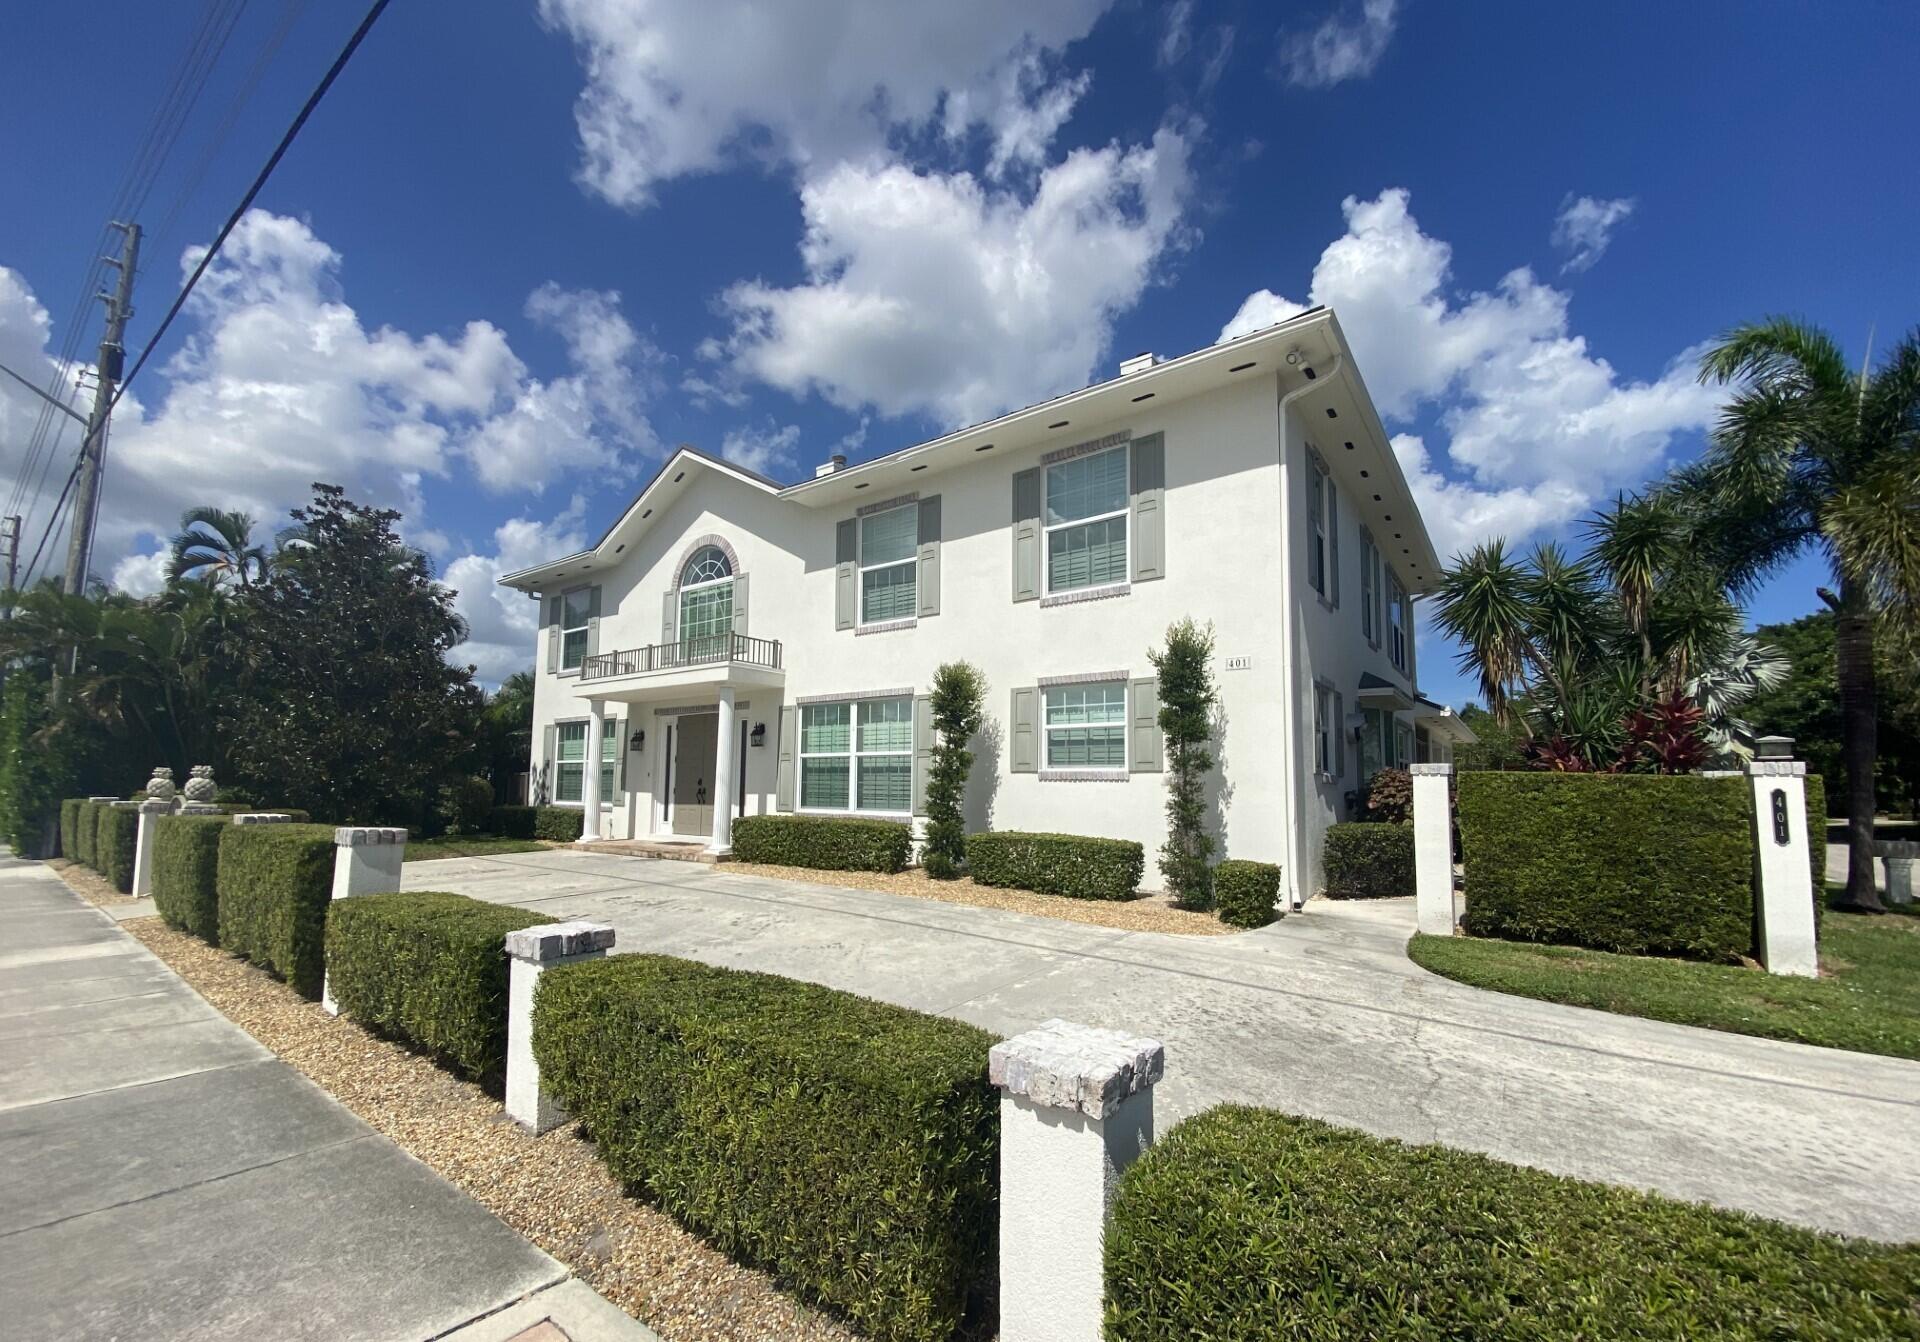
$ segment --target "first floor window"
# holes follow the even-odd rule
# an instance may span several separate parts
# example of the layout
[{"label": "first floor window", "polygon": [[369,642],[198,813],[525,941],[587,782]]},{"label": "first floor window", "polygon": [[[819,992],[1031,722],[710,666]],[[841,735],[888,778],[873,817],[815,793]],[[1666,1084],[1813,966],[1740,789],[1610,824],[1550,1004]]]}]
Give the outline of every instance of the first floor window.
[{"label": "first floor window", "polygon": [[918,520],[918,505],[911,503],[860,518],[859,557],[861,569],[861,623],[874,623],[910,618],[916,616]]},{"label": "first floor window", "polygon": [[912,700],[905,697],[803,706],[801,711],[799,804],[803,810],[849,810],[905,814],[910,811],[913,745]]},{"label": "first floor window", "polygon": [[[584,801],[584,771],[588,725],[585,721],[558,723],[556,735],[557,754],[554,795],[556,801],[578,803]],[[601,744],[600,796],[604,802],[612,797],[616,785],[619,736],[617,721],[609,720],[604,725]]]},{"label": "first floor window", "polygon": [[1126,686],[1123,681],[1052,687],[1045,690],[1047,764],[1049,768],[1126,768]]},{"label": "first floor window", "polygon": [[1046,468],[1044,514],[1047,562],[1047,591],[1056,592],[1123,583],[1127,580],[1127,513],[1129,506],[1128,447],[1122,446],[1053,464]]},{"label": "first floor window", "polygon": [[1331,776],[1334,768],[1334,732],[1336,728],[1333,719],[1332,691],[1327,686],[1315,686],[1314,694],[1315,768],[1322,776]]},{"label": "first floor window", "polygon": [[1403,724],[1396,724],[1395,733],[1395,766],[1404,768],[1415,762],[1415,740],[1413,730],[1410,726]]}]

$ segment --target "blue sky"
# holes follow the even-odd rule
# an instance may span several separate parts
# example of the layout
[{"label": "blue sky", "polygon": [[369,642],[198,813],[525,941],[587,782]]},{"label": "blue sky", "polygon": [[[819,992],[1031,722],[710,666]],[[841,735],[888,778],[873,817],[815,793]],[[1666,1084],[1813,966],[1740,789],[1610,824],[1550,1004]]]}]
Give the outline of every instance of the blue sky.
[{"label": "blue sky", "polygon": [[[1147,5],[1099,0],[924,6],[833,0],[802,7],[757,0],[549,0],[544,4],[397,0],[285,162],[117,419],[96,568],[132,591],[156,582],[158,539],[186,504],[217,501],[277,520],[320,478],[395,506],[455,588],[487,680],[530,661],[533,611],[490,579],[598,534],[672,443],[691,442],[795,479],[835,449],[860,459],[1105,375],[1134,350],[1180,353],[1316,300],[1338,308],[1442,550],[1498,533],[1526,540],[1570,535],[1591,505],[1696,452],[1715,399],[1692,383],[1688,353],[1736,320],[1789,311],[1826,325],[1855,352],[1920,320],[1919,185],[1911,169],[1920,14],[1910,5],[1463,6],[1432,0]],[[0,53],[0,361],[42,379],[63,337],[110,197],[192,36],[198,5],[30,6]],[[150,231],[131,338],[143,344],[180,282],[182,253],[208,240],[358,16],[347,7],[252,0],[139,216]],[[20,394],[0,388],[0,476],[28,513],[30,551],[66,468],[23,476],[35,415]],[[1785,572],[1753,604],[1760,620],[1811,610],[1817,565]],[[1466,694],[1444,644],[1423,638],[1425,688],[1455,702]],[[283,22],[290,23],[228,135],[214,134]]]}]

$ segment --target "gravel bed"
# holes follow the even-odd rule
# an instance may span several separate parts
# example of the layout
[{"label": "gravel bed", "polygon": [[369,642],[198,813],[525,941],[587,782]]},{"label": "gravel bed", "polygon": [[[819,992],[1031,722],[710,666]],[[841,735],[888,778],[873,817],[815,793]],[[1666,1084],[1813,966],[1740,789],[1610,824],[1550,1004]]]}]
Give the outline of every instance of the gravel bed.
[{"label": "gravel bed", "polygon": [[107,879],[79,862],[63,858],[46,859],[46,865],[60,876],[67,885],[90,904],[103,907],[136,903],[135,896],[120,891]]},{"label": "gravel bed", "polygon": [[1123,930],[1206,936],[1228,935],[1234,933],[1213,914],[1177,909],[1165,895],[1150,895],[1123,902],[1079,899],[978,885],[969,878],[936,882],[917,867],[898,873],[839,871],[728,861],[718,871],[847,887],[1008,911]]},{"label": "gravel bed", "polygon": [[154,918],[139,918],[122,925],[219,1010],[379,1131],[468,1193],[614,1303],[673,1342],[858,1342],[861,1335],[782,1292],[767,1274],[737,1264],[656,1208],[624,1195],[593,1149],[570,1125],[536,1139],[506,1117],[502,1104],[401,1045],[375,1037],[345,1018],[333,1018],[274,978]]}]

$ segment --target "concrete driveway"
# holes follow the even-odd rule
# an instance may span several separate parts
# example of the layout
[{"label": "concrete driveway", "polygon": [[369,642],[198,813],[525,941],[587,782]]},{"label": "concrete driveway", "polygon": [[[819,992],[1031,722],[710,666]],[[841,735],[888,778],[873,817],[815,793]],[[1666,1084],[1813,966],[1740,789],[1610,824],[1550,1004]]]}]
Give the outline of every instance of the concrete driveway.
[{"label": "concrete driveway", "polygon": [[1155,1098],[1161,1126],[1223,1101],[1253,1102],[1413,1141],[1438,1141],[1558,1172],[1624,1183],[1832,1230],[1890,1240],[1920,1239],[1920,1144],[1905,1138],[1920,1126],[1920,1064],[1674,1026],[1484,992],[1426,974],[1403,955],[1413,924],[1411,900],[1349,905],[1322,902],[1267,929],[1217,939],[1135,933],[837,887],[762,879],[693,864],[557,850],[407,864],[407,889],[442,889],[616,926],[619,952],[654,951],[806,979],[1013,1034],[1053,1016],[1152,1035],[1167,1044],[1168,1073]]}]

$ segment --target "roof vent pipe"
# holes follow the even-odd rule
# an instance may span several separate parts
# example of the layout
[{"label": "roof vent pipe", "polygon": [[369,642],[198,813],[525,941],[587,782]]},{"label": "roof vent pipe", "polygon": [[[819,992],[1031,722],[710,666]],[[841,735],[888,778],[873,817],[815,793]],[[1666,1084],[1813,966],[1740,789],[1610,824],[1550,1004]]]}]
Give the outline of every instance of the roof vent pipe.
[{"label": "roof vent pipe", "polygon": [[1119,366],[1120,375],[1124,377],[1151,368],[1157,364],[1159,358],[1153,353],[1149,351],[1137,354],[1122,361]]},{"label": "roof vent pipe", "polygon": [[827,461],[816,468],[815,477],[820,478],[836,473],[846,467],[846,458],[844,454],[833,454]]}]

